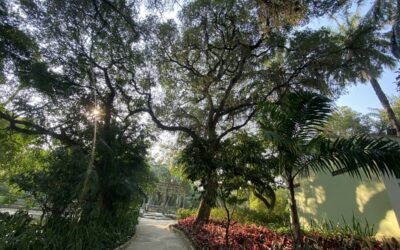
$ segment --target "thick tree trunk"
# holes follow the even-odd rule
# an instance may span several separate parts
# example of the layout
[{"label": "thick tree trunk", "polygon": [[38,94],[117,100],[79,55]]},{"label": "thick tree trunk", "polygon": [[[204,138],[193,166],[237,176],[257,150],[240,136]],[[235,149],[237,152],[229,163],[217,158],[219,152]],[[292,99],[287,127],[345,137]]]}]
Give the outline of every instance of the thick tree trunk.
[{"label": "thick tree trunk", "polygon": [[115,213],[115,208],[114,204],[115,198],[111,189],[108,182],[109,174],[113,169],[113,143],[115,135],[112,126],[112,119],[114,107],[114,102],[116,95],[116,91],[114,86],[109,76],[108,69],[103,69],[105,81],[109,91],[103,101],[104,116],[102,129],[101,130],[101,149],[97,152],[101,155],[101,159],[98,165],[97,170],[99,175],[100,193],[100,204],[101,208],[104,212]]},{"label": "thick tree trunk", "polygon": [[197,216],[195,222],[196,224],[203,223],[208,221],[211,213],[211,207],[206,200],[207,198],[203,195],[201,198],[200,204],[198,210]]},{"label": "thick tree trunk", "polygon": [[210,217],[212,207],[214,206],[216,201],[218,184],[215,179],[215,177],[211,174],[208,179],[205,185],[204,186],[204,191],[201,197],[201,201],[198,209],[198,213],[196,218],[195,223],[198,224],[204,223],[208,221]]},{"label": "thick tree trunk", "polygon": [[302,236],[299,219],[297,208],[296,199],[295,200],[294,182],[293,178],[289,178],[288,181],[288,185],[290,196],[290,206],[291,218],[292,222],[291,226],[296,247],[300,247],[302,242]]},{"label": "thick tree trunk", "polygon": [[373,88],[377,96],[385,110],[392,125],[396,130],[397,136],[400,136],[400,123],[391,107],[389,102],[386,96],[377,80],[377,79],[372,77],[370,81]]}]

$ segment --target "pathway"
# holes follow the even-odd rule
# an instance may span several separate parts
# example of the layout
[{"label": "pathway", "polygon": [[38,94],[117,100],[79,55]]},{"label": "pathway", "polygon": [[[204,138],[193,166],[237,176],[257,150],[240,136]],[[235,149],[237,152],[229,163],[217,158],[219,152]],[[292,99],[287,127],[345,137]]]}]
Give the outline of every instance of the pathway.
[{"label": "pathway", "polygon": [[177,234],[170,230],[169,231],[168,225],[176,223],[176,221],[168,219],[159,219],[143,218],[139,218],[139,223],[136,228],[136,232],[134,237],[131,243],[127,246],[126,250],[186,250],[191,248],[188,243]]},{"label": "pathway", "polygon": [[[9,213],[11,215],[15,214],[20,208],[4,207],[0,207],[0,213]],[[42,215],[42,211],[41,211],[37,209],[30,209],[32,210],[28,210],[28,214],[32,216],[33,217],[38,219]]]}]

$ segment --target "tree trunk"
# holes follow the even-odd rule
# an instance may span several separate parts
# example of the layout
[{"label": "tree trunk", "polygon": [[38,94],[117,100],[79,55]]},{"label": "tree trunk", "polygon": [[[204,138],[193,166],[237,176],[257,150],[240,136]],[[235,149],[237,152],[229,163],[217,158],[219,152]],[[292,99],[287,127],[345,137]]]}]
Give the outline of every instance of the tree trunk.
[{"label": "tree trunk", "polygon": [[370,81],[373,88],[377,96],[385,110],[391,123],[396,130],[396,132],[397,136],[400,136],[400,123],[391,107],[389,102],[386,96],[376,78],[371,77],[371,79]]},{"label": "tree trunk", "polygon": [[208,221],[210,217],[212,207],[214,206],[216,201],[218,184],[213,176],[211,175],[204,186],[204,191],[201,197],[201,199],[199,207],[197,216],[195,222],[197,224],[208,222]]},{"label": "tree trunk", "polygon": [[197,215],[195,222],[195,224],[200,224],[208,221],[211,213],[211,209],[212,207],[206,202],[206,198],[203,196],[202,195]]},{"label": "tree trunk", "polygon": [[100,195],[100,199],[101,209],[106,212],[113,214],[115,214],[115,207],[114,205],[115,197],[109,185],[108,180],[110,172],[113,171],[113,162],[114,158],[113,151],[113,144],[115,135],[112,126],[112,119],[114,107],[113,103],[114,103],[116,92],[114,87],[109,76],[107,69],[103,69],[104,76],[106,84],[109,90],[109,92],[103,102],[104,115],[103,124],[101,131],[101,136],[102,140],[99,148],[98,153],[101,157],[97,169],[99,176]]},{"label": "tree trunk", "polygon": [[229,232],[231,220],[231,215],[227,206],[225,202],[224,201],[224,206],[226,211],[227,217],[226,227],[225,232],[225,244],[227,249],[229,249]]},{"label": "tree trunk", "polygon": [[302,242],[302,236],[299,219],[298,214],[294,188],[294,181],[293,177],[288,179],[288,184],[290,195],[290,207],[292,223],[291,226],[293,234],[294,240],[295,248],[300,247]]}]

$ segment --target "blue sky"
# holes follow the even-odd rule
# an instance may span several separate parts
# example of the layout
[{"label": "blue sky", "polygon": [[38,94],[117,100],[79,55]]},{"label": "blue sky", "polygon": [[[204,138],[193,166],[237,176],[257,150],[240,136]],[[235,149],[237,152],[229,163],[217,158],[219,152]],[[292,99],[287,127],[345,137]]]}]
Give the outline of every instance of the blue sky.
[{"label": "blue sky", "polygon": [[[369,83],[363,84],[360,83],[354,86],[348,87],[348,93],[340,97],[335,103],[339,106],[348,106],[355,110],[364,114],[370,112],[370,108],[383,108],[379,101],[373,89]],[[396,74],[390,70],[386,70],[382,75],[379,82],[383,90],[388,97],[395,96],[393,95],[399,96],[395,82]]]},{"label": "blue sky", "polygon": [[[347,94],[343,94],[336,102],[336,105],[341,106],[349,106],[354,110],[361,113],[365,114],[371,112],[371,109],[375,109],[377,108],[382,109],[382,106],[374,91],[369,82],[363,84],[359,83],[355,85],[348,87]],[[390,69],[386,69],[381,76],[379,82],[384,92],[389,99],[394,95],[399,96],[400,92],[397,91],[395,81],[396,77],[396,73]],[[310,24],[309,27],[314,28],[319,28],[323,26],[329,27],[333,30],[337,28],[336,23],[326,17],[322,17],[324,18],[319,18]],[[363,17],[371,7],[374,0],[366,0],[361,2],[361,5],[357,8],[355,4],[350,11],[351,13],[355,13],[357,10]],[[338,20],[345,18],[344,14],[343,16],[337,16]]]}]

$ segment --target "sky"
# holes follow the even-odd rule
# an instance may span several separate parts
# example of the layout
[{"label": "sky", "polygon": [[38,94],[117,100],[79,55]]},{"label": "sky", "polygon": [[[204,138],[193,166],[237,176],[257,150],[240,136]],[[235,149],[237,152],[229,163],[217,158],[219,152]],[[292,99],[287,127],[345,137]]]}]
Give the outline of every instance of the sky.
[{"label": "sky", "polygon": [[[340,98],[336,100],[336,105],[341,106],[348,106],[354,110],[361,113],[366,114],[372,111],[370,109],[382,109],[382,106],[373,89],[369,82],[363,84],[361,83],[348,87],[346,92]],[[393,70],[386,68],[382,74],[379,80],[380,85],[386,95],[389,99],[393,96],[400,96],[400,92],[398,91],[395,82],[397,74],[394,72],[400,67],[395,67],[397,68]],[[319,18],[313,22],[310,23],[309,27],[313,29],[314,28],[319,28],[323,26],[332,28],[333,30],[336,29],[336,23],[326,17],[322,17],[324,18]],[[358,8],[354,5],[350,10],[351,13],[355,13],[358,10],[362,17],[369,11],[372,5],[373,0],[366,0],[362,1]],[[337,18],[343,20],[346,16],[337,16]]]},{"label": "sky", "polygon": [[[373,89],[369,83],[363,84],[359,83],[358,85],[352,86],[348,88],[347,94],[341,96],[335,103],[339,106],[348,106],[356,111],[364,114],[369,113],[371,109],[377,108],[382,109],[382,106]],[[399,96],[400,92],[397,91],[397,87],[395,83],[396,74],[390,70],[386,70],[382,75],[379,82],[384,92],[388,98],[392,96]]]}]

